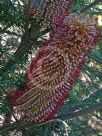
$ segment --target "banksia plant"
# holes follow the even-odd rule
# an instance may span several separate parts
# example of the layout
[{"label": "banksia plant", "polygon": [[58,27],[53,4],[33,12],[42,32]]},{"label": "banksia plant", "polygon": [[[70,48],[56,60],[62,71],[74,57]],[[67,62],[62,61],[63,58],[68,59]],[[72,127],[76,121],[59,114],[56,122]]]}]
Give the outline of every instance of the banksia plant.
[{"label": "banksia plant", "polygon": [[0,136],[15,136],[19,135],[30,136],[76,136],[96,136],[101,129],[101,124],[100,122],[102,114],[101,110],[102,108],[102,62],[102,57],[101,28],[96,18],[98,18],[96,12],[100,14],[101,0],[89,1],[91,0],[18,0],[5,0],[7,1],[0,0],[0,7],[1,11],[0,16]]},{"label": "banksia plant", "polygon": [[[12,93],[9,93],[8,97],[13,106],[15,106],[14,109],[15,113],[19,114],[21,122],[29,123],[30,122],[35,123],[37,124],[46,122],[52,119],[56,116],[58,110],[62,104],[67,95],[76,81],[80,73],[81,69],[83,65],[87,60],[87,55],[92,49],[95,45],[98,40],[99,42],[99,32],[97,28],[96,27],[96,21],[87,16],[83,15],[79,13],[74,14],[67,12],[66,3],[69,4],[70,2],[66,0],[67,1],[55,1],[57,2],[52,1],[52,4],[47,6],[47,10],[45,10],[47,14],[46,21],[45,21],[41,23],[49,22],[48,16],[50,16],[52,20],[50,22],[53,27],[54,25],[54,27],[53,31],[49,34],[49,39],[43,41],[42,47],[37,51],[36,56],[32,61],[28,68],[26,72],[26,77],[27,83],[21,88]],[[51,13],[50,14],[49,10],[52,9]],[[61,3],[62,7],[59,6]],[[55,15],[54,13],[55,10]]]}]

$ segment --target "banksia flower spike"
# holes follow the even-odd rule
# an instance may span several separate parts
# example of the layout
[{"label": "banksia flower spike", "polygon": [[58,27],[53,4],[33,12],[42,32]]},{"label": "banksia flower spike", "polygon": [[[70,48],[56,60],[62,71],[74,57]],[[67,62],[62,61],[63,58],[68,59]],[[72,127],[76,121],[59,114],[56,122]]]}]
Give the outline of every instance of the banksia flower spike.
[{"label": "banksia flower spike", "polygon": [[[65,16],[69,14],[69,8],[73,0],[51,0],[53,1],[49,0],[46,0],[42,13],[41,15],[40,13],[40,17],[38,13],[36,18],[43,20],[42,21],[42,25],[45,27],[54,27],[53,20],[56,16],[60,16],[60,15],[64,17]],[[39,10],[38,11],[39,13]]]},{"label": "banksia flower spike", "polygon": [[15,112],[16,112],[21,115],[21,121],[27,123],[25,122],[30,122],[37,123],[37,124],[45,122],[51,119],[53,119],[64,100],[71,89],[73,85],[76,81],[80,73],[81,69],[87,58],[87,54],[91,51],[95,44],[99,39],[99,33],[96,27],[96,21],[84,15],[78,14],[70,14],[69,16],[65,15],[63,19],[63,13],[62,16],[56,15],[54,19],[54,24],[56,27],[56,31],[55,31],[51,34],[49,39],[45,42],[43,43],[43,47],[41,47],[37,53],[35,58],[32,61],[29,67],[26,72],[27,83],[24,87],[9,95],[9,98],[11,102],[15,107]]}]

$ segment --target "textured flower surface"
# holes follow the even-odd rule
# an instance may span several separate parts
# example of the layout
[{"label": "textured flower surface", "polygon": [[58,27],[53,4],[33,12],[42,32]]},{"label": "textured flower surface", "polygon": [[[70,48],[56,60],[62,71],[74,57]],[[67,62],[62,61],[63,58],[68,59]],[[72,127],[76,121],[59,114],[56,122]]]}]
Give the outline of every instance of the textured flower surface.
[{"label": "textured flower surface", "polygon": [[[69,10],[68,10],[73,0],[51,0],[53,1],[49,0],[45,0],[45,4],[43,8],[43,9],[42,11],[40,7],[40,10],[39,9],[36,15],[38,19],[41,19],[42,17],[42,23],[44,26],[51,27],[52,25],[52,28],[54,24],[53,20],[56,16],[60,16],[61,15],[64,19],[65,16],[69,14]],[[39,12],[39,10],[40,11],[40,15]]]},{"label": "textured flower surface", "polygon": [[[9,98],[10,98],[12,105],[16,106],[15,111],[21,115],[21,120],[25,122],[43,123],[51,119],[56,115],[57,111],[60,107],[65,98],[78,77],[80,73],[81,68],[87,58],[87,54],[93,48],[95,44],[99,39],[99,33],[97,29],[96,28],[96,24],[95,20],[92,20],[84,15],[78,14],[69,14],[71,15],[65,17],[64,19],[60,19],[56,21],[55,22],[56,28],[56,32],[55,32],[50,35],[50,39],[43,43],[43,47],[41,47],[37,53],[35,58],[32,61],[26,73],[27,83],[25,86],[14,93],[10,94]],[[62,18],[64,17],[59,16]],[[61,21],[61,23],[58,22]]]}]

